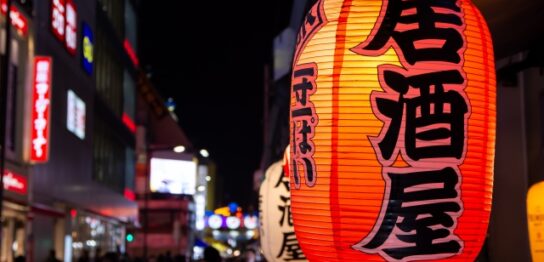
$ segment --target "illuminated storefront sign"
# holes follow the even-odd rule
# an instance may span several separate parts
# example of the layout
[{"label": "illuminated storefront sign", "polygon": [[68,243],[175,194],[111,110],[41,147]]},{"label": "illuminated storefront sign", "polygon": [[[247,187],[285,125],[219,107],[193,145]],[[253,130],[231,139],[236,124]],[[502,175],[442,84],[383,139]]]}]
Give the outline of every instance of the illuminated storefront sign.
[{"label": "illuminated storefront sign", "polygon": [[244,227],[247,229],[253,229],[257,228],[258,220],[257,216],[248,216],[244,217]]},{"label": "illuminated storefront sign", "polygon": [[182,194],[191,195],[195,194],[196,180],[196,163],[188,160],[180,160],[157,158],[152,158],[150,162],[150,186],[151,192],[165,193],[170,194]]},{"label": "illuminated storefront sign", "polygon": [[8,170],[7,169],[3,177],[4,188],[5,190],[14,192],[19,194],[26,195],[28,187],[27,178],[21,175],[16,174]]},{"label": "illuminated storefront sign", "polygon": [[94,42],[93,33],[90,27],[87,23],[83,23],[82,26],[82,36],[83,34],[82,43],[82,65],[85,71],[90,75],[92,75],[93,69],[93,58]]},{"label": "illuminated storefront sign", "polygon": [[72,90],[68,90],[67,99],[67,121],[66,123],[67,129],[78,137],[83,140],[85,137],[86,108],[85,102],[76,95]]},{"label": "illuminated storefront sign", "polygon": [[227,217],[226,222],[226,224],[229,229],[238,229],[240,226],[241,222],[239,218],[234,216],[229,216],[231,217]]},{"label": "illuminated storefront sign", "polygon": [[66,19],[65,40],[65,44],[67,49],[70,54],[74,55],[76,51],[77,45],[77,15],[76,8],[72,0],[66,0]]},{"label": "illuminated storefront sign", "polygon": [[66,48],[70,54],[74,55],[76,53],[77,45],[77,12],[76,7],[72,0],[52,0],[51,11],[51,24],[52,30],[55,36],[61,41],[65,43]]},{"label": "illuminated storefront sign", "polygon": [[[25,16],[20,12],[16,6],[12,5],[11,5],[10,9],[11,23],[13,27],[17,29],[20,34],[25,35],[27,34],[28,30],[28,22]],[[3,15],[6,15],[7,11],[7,0],[1,0],[1,11]]]},{"label": "illuminated storefront sign", "polygon": [[64,41],[65,31],[65,0],[52,0],[51,9],[51,22],[52,30],[54,34],[59,40]]},{"label": "illuminated storefront sign", "polygon": [[194,196],[194,198],[196,207],[195,210],[196,219],[195,226],[196,230],[203,230],[205,227],[205,196],[202,194],[198,194]]},{"label": "illuminated storefront sign", "polygon": [[222,224],[223,224],[223,220],[221,216],[219,215],[213,214],[215,215],[211,215],[208,219],[208,226],[213,229],[217,229],[221,228]]},{"label": "illuminated storefront sign", "polygon": [[50,57],[35,57],[34,62],[34,73],[32,99],[31,133],[31,139],[30,160],[34,162],[46,162],[48,159],[49,135],[50,102],[51,86],[51,79],[52,61]]}]

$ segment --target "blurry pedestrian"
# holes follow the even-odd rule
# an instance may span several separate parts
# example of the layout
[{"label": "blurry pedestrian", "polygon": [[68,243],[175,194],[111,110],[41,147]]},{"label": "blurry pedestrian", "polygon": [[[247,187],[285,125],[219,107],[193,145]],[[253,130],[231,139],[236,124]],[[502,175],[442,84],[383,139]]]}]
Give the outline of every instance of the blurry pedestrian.
[{"label": "blurry pedestrian", "polygon": [[82,254],[77,261],[80,262],[91,262],[90,255],[90,253],[88,249],[84,249]]},{"label": "blurry pedestrian", "polygon": [[204,261],[207,262],[221,262],[222,260],[222,259],[218,250],[210,246],[209,246],[205,248],[204,253]]},{"label": "blurry pedestrian", "polygon": [[56,256],[55,250],[51,249],[49,252],[49,254],[45,261],[46,262],[60,262],[59,258],[58,260]]},{"label": "blurry pedestrian", "polygon": [[172,259],[171,251],[167,251],[165,255],[164,261],[167,262],[173,262],[173,257]]},{"label": "blurry pedestrian", "polygon": [[253,249],[249,248],[244,253],[243,257],[243,261],[248,262],[255,262],[256,260],[256,253]]},{"label": "blurry pedestrian", "polygon": [[179,254],[175,256],[173,260],[175,262],[186,262],[186,257],[183,255]]}]

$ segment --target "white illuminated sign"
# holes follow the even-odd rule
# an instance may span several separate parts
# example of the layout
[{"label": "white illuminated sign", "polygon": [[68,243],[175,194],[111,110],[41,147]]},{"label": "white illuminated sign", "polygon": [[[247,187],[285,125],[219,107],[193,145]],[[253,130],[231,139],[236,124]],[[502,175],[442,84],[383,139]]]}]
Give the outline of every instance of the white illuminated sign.
[{"label": "white illuminated sign", "polygon": [[74,3],[73,4],[72,0],[67,0],[66,3],[66,19],[65,42],[67,50],[72,54],[75,54],[77,45],[77,15]]},{"label": "white illuminated sign", "polygon": [[248,229],[255,229],[257,227],[258,221],[257,216],[246,216],[244,219],[244,227]]},{"label": "white illuminated sign", "polygon": [[195,226],[197,230],[203,230],[205,227],[205,197],[203,194],[199,194],[194,196],[196,208],[195,212],[196,218],[196,224]]},{"label": "white illuminated sign", "polygon": [[191,161],[156,158],[152,158],[150,166],[150,188],[152,192],[176,194],[182,194],[191,195],[195,194],[196,180],[196,171],[197,167],[195,162]]},{"label": "white illuminated sign", "polygon": [[208,226],[213,229],[217,229],[221,228],[222,224],[222,217],[219,215],[213,214],[215,215],[211,215],[208,219]]},{"label": "white illuminated sign", "polygon": [[230,216],[231,217],[227,217],[226,222],[227,227],[230,229],[236,229],[240,227],[241,222],[239,218],[238,217]]},{"label": "white illuminated sign", "polygon": [[66,125],[68,130],[75,134],[75,135],[81,139],[85,139],[85,131],[86,111],[86,107],[84,101],[77,96],[72,90],[68,90],[67,99],[67,120]]},{"label": "white illuminated sign", "polygon": [[65,30],[65,1],[63,0],[53,0],[51,6],[51,24],[53,32],[58,39],[60,40],[64,40]]}]

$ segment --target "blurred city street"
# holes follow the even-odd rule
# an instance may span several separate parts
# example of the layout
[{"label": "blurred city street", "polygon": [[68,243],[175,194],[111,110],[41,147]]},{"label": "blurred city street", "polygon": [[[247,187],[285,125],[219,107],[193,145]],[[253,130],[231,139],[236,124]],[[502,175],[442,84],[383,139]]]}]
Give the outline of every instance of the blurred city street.
[{"label": "blurred city street", "polygon": [[70,0],[0,0],[0,262],[158,262],[201,261],[423,261],[544,262],[544,9],[543,0],[300,0],[230,1]]}]

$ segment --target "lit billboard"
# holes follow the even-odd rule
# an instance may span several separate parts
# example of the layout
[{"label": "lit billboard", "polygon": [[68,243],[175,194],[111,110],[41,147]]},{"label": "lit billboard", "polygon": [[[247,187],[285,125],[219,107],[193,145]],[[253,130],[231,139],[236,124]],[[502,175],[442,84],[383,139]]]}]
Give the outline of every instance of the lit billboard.
[{"label": "lit billboard", "polygon": [[197,166],[195,162],[190,160],[179,160],[159,158],[151,158],[150,163],[150,188],[151,192],[177,194],[193,195],[195,193],[196,181],[196,176]]}]

